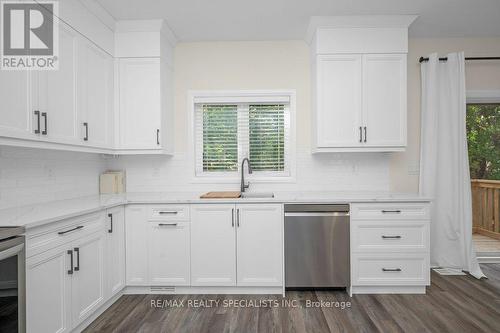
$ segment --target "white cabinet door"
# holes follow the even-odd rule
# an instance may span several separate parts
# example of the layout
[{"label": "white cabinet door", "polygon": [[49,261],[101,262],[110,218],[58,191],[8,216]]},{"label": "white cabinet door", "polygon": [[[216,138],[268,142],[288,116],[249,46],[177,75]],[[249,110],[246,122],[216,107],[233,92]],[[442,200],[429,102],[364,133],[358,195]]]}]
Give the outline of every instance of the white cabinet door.
[{"label": "white cabinet door", "polygon": [[107,298],[111,297],[121,290],[125,285],[125,215],[123,207],[118,207],[107,211],[106,244],[106,252],[105,256],[106,268],[106,296]]},{"label": "white cabinet door", "polygon": [[283,230],[283,223],[282,206],[274,204],[241,204],[236,206],[237,212],[237,282],[238,286],[281,286],[283,281],[283,242],[282,238]]},{"label": "white cabinet door", "polygon": [[0,75],[0,136],[4,137],[21,138],[31,138],[35,136],[32,130],[32,118],[36,119],[30,105],[30,75],[28,71],[15,71],[1,70]]},{"label": "white cabinet door", "polygon": [[38,333],[69,332],[71,329],[71,275],[68,271],[72,272],[71,261],[70,259],[71,251],[68,255],[68,246],[62,246],[29,258],[26,262],[26,328],[28,333]]},{"label": "white cabinet door", "polygon": [[234,212],[235,206],[223,204],[200,204],[191,206],[191,284],[194,286],[236,286],[236,254]]},{"label": "white cabinet door", "polygon": [[73,324],[75,327],[95,311],[104,301],[104,234],[100,231],[78,239],[74,242],[73,247],[74,273],[72,279],[72,302]]},{"label": "white cabinet door", "polygon": [[317,65],[316,82],[317,94],[316,98],[317,110],[316,124],[317,146],[321,148],[352,147],[361,146],[360,137],[362,87],[361,80],[362,76],[361,71],[361,55],[347,55],[321,55],[317,56]]},{"label": "white cabinet door", "polygon": [[157,149],[161,148],[161,108],[160,85],[160,59],[156,58],[123,58],[119,60],[119,89],[120,149]]},{"label": "white cabinet door", "polygon": [[112,105],[113,97],[113,58],[93,44],[82,39],[80,42],[79,57],[79,77],[78,104],[80,137],[87,145],[103,148],[112,147],[113,125]]},{"label": "white cabinet door", "polygon": [[366,141],[365,146],[388,147],[406,146],[406,97],[407,93],[406,78],[407,67],[406,62],[407,54],[371,54],[369,55],[363,55],[363,112],[364,126],[366,126],[366,135],[363,141]]},{"label": "white cabinet door", "polygon": [[148,285],[148,246],[147,242],[148,236],[148,226],[146,220],[146,208],[143,206],[128,206],[126,209],[126,221],[125,225],[126,233],[126,284],[132,286]]},{"label": "white cabinet door", "polygon": [[[40,124],[40,138],[55,142],[70,144],[78,143],[77,131],[76,96],[76,84],[77,66],[76,62],[77,54],[77,32],[68,26],[61,22],[59,26],[59,70],[34,71],[33,74],[34,109],[39,111],[41,119]],[[36,123],[35,127],[39,127]]]},{"label": "white cabinet door", "polygon": [[149,221],[149,238],[148,242],[149,246],[149,275],[150,285],[175,286],[186,286],[190,284],[190,222],[162,221]]}]

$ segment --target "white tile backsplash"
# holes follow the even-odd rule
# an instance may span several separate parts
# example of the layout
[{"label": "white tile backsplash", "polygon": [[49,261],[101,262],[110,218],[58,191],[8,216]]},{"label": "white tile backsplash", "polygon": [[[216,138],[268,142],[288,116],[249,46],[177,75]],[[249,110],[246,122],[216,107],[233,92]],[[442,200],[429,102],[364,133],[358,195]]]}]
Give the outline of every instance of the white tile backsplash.
[{"label": "white tile backsplash", "polygon": [[[150,156],[146,155],[111,157],[103,157],[98,154],[94,154],[10,147],[0,147],[0,209],[31,204],[98,194],[99,190],[99,174],[108,169],[126,169],[127,192],[181,191],[238,190],[239,182],[221,184],[193,183],[192,167],[186,153],[177,153],[173,156]],[[297,150],[296,171],[296,181],[289,183],[251,183],[251,190],[263,191],[389,191],[389,159],[388,154],[365,153],[311,154],[308,149]]]},{"label": "white tile backsplash", "polygon": [[[296,181],[292,183],[252,183],[250,189],[260,191],[364,191],[389,191],[389,154],[375,153],[311,154],[310,149],[297,150],[296,171]],[[228,184],[210,184],[193,182],[193,168],[186,153],[177,153],[173,156],[123,156],[108,160],[108,167],[112,169],[126,169],[127,192],[182,191],[237,190],[240,182]]]},{"label": "white tile backsplash", "polygon": [[106,161],[98,154],[93,154],[12,147],[1,146],[0,151],[0,209],[31,204],[98,194],[99,189],[98,182],[100,173],[106,169]]}]

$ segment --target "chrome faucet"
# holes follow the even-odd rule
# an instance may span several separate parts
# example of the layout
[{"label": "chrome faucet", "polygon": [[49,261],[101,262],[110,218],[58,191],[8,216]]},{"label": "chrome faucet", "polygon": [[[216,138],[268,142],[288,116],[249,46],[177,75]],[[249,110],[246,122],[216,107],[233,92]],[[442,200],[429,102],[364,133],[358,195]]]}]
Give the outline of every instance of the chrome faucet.
[{"label": "chrome faucet", "polygon": [[249,184],[245,184],[244,175],[244,164],[246,160],[248,167],[248,173],[251,174],[252,174],[252,170],[249,159],[245,157],[242,161],[241,166],[241,185],[240,190],[242,193],[245,192],[245,189],[249,188]]}]

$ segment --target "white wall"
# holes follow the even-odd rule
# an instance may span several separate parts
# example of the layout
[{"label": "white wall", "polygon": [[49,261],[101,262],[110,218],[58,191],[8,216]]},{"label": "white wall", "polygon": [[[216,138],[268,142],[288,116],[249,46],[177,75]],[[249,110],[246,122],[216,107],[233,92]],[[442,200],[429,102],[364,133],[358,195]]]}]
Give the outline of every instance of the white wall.
[{"label": "white wall", "polygon": [[150,156],[140,156],[120,157],[109,165],[114,168],[125,168],[127,172],[127,191],[166,191],[170,190],[199,191],[222,189],[238,189],[239,184],[192,184],[193,167],[188,158],[187,91],[193,90],[270,89],[295,89],[297,106],[296,114],[297,140],[296,183],[278,184],[252,184],[251,189],[266,190],[389,190],[389,154],[340,154],[312,155],[310,143],[310,112],[310,66],[308,45],[302,41],[275,41],[271,42],[218,42],[178,43],[175,52],[175,71],[176,153],[174,157]]},{"label": "white wall", "polygon": [[106,162],[97,154],[92,154],[11,147],[0,147],[0,209],[26,205],[31,204],[98,194],[98,176],[106,168]]},{"label": "white wall", "polygon": [[[395,191],[406,192],[417,192],[419,180],[420,142],[420,109],[421,87],[419,57],[435,52],[442,56],[451,52],[464,51],[466,56],[500,56],[500,38],[452,38],[444,39],[409,39],[408,68],[408,145],[405,153],[395,153],[391,156],[390,167],[391,189]],[[474,61],[466,63],[466,90],[500,90],[500,61]]]}]

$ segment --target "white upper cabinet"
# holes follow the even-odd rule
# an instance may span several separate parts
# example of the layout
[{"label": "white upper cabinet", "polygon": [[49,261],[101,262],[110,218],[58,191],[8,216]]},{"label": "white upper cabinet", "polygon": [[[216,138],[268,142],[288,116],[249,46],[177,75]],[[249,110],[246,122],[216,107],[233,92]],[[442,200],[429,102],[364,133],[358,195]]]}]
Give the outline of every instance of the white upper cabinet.
[{"label": "white upper cabinet", "polygon": [[80,141],[87,145],[102,148],[112,148],[113,144],[112,140],[113,136],[113,110],[112,106],[113,96],[113,74],[114,66],[112,57],[92,43],[82,40],[80,44],[79,55],[79,73],[78,84],[79,88],[78,109],[79,119],[78,124]]},{"label": "white upper cabinet", "polygon": [[116,68],[118,99],[117,111],[118,125],[118,136],[117,154],[171,154],[173,150],[174,111],[173,106],[173,47],[175,40],[171,31],[165,26],[161,20],[151,20],[147,21],[119,21],[116,26],[115,43],[115,56],[118,62]]},{"label": "white upper cabinet", "polygon": [[76,60],[77,56],[78,38],[77,32],[65,24],[60,21],[59,28],[59,67],[57,70],[37,71],[32,72],[33,109],[36,112],[33,127],[42,139],[54,142],[73,144],[78,143],[76,127],[77,123],[76,102],[76,89],[77,67]]},{"label": "white upper cabinet", "polygon": [[371,54],[363,56],[363,114],[364,126],[367,131],[364,136],[366,146],[381,147],[402,147],[406,146],[406,130],[407,126],[406,117],[406,108],[407,82],[406,78],[407,68],[407,58],[406,54]]},{"label": "white upper cabinet", "polygon": [[0,78],[1,115],[0,120],[0,144],[39,148],[45,148],[115,154],[173,154],[174,123],[173,100],[173,48],[176,42],[173,34],[161,20],[115,21],[105,13],[99,18],[95,17],[76,0],[69,0],[60,4],[59,39],[58,69],[43,71],[1,71]]},{"label": "white upper cabinet", "polygon": [[317,80],[316,84],[317,88],[317,146],[326,148],[331,147],[348,147],[361,145],[359,138],[359,127],[361,123],[361,99],[362,95],[361,86],[361,55],[320,55],[317,59]]},{"label": "white upper cabinet", "polygon": [[407,85],[406,80],[407,66],[406,61],[408,49],[408,27],[416,16],[403,15],[389,16],[317,17],[312,19],[308,34],[311,45],[313,64],[313,134],[313,152],[347,152],[402,151],[406,148],[407,116]]},{"label": "white upper cabinet", "polygon": [[0,137],[21,138],[34,138],[35,136],[32,130],[32,118],[36,118],[30,104],[30,76],[28,71],[12,71],[2,70],[0,73],[0,99],[1,103],[0,108]]},{"label": "white upper cabinet", "polygon": [[120,134],[120,149],[161,149],[160,136],[164,134],[161,128],[160,77],[160,58],[123,58],[119,60],[119,82]]}]

